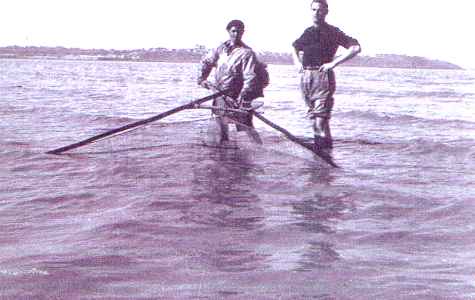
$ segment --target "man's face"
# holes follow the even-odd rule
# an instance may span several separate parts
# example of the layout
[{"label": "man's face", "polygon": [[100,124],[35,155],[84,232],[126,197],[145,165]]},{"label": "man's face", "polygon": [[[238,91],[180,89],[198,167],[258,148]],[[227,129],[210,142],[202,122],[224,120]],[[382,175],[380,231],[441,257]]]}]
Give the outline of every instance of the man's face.
[{"label": "man's face", "polygon": [[318,25],[324,23],[327,13],[328,15],[328,10],[326,6],[321,4],[322,3],[314,2],[312,3],[311,4],[311,11],[314,24]]},{"label": "man's face", "polygon": [[234,26],[232,26],[228,31],[230,38],[231,42],[235,44],[241,42],[242,37],[244,33],[244,30],[241,28]]}]

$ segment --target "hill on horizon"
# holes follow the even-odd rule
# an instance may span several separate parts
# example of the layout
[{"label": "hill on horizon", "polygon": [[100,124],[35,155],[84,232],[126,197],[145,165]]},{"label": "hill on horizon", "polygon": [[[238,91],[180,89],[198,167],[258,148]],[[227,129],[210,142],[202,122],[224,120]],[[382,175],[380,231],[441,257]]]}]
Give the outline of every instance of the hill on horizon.
[{"label": "hill on horizon", "polygon": [[[21,58],[38,59],[58,59],[83,60],[135,61],[179,62],[190,62],[194,63],[199,62],[201,58],[208,50],[204,46],[198,45],[194,48],[190,49],[174,49],[160,48],[125,50],[86,49],[76,48],[54,47],[20,46],[14,46],[0,47],[0,58],[21,59]],[[395,68],[430,69],[464,69],[459,66],[445,61],[428,59],[423,57],[391,54],[378,54],[374,56],[359,55],[344,64],[345,66],[364,67]],[[264,51],[257,53],[260,59],[267,64],[292,64],[292,57],[290,53],[283,53]]]}]

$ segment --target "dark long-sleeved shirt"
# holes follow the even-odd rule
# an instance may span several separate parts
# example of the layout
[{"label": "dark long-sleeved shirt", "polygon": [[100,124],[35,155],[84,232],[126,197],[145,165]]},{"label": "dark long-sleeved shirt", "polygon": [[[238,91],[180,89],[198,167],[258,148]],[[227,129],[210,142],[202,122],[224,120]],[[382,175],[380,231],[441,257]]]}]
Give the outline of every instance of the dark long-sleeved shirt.
[{"label": "dark long-sleeved shirt", "polygon": [[303,51],[303,67],[318,66],[332,61],[336,53],[338,46],[342,46],[348,48],[353,45],[359,45],[358,41],[342,32],[340,29],[334,26],[324,23],[318,27],[312,26],[306,29],[302,35],[292,44],[294,48],[299,51]]}]

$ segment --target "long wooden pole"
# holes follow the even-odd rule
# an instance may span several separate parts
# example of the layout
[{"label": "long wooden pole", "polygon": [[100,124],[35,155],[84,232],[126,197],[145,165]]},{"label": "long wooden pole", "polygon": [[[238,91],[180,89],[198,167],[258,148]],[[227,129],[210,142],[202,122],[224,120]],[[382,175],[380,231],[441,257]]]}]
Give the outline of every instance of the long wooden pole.
[{"label": "long wooden pole", "polygon": [[[333,167],[340,168],[333,160],[330,154],[322,150],[312,147],[312,145],[307,144],[284,128],[272,122],[254,110],[249,110],[249,113],[251,113],[267,125],[280,132],[291,141],[309,150]],[[220,92],[220,90],[212,84],[208,83],[208,87],[212,90],[216,92]],[[224,92],[224,95],[231,98],[229,95]]]},{"label": "long wooden pole", "polygon": [[292,134],[284,128],[272,122],[257,112],[253,111],[253,115],[255,116],[264,123],[283,134],[290,140],[295,143],[300,145],[305,148],[309,150],[329,164],[334,167],[339,168],[339,166],[335,163],[330,155],[324,151],[316,149],[309,144],[305,143],[300,139]]},{"label": "long wooden pole", "polygon": [[143,125],[156,121],[178,112],[183,110],[192,108],[203,103],[225,94],[225,91],[220,91],[206,97],[195,100],[189,103],[172,109],[149,118],[125,125],[121,127],[107,131],[98,135],[89,138],[69,145],[65,146],[46,152],[48,154],[58,154],[87,145],[105,138]]}]

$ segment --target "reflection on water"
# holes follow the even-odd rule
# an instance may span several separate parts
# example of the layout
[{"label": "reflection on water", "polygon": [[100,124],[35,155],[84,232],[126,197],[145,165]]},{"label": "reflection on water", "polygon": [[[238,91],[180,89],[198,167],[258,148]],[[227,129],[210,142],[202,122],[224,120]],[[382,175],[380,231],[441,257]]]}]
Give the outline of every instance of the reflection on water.
[{"label": "reflection on water", "polygon": [[194,202],[192,207],[185,212],[184,221],[204,226],[210,231],[207,237],[210,242],[197,245],[199,249],[197,260],[208,271],[237,272],[264,269],[265,256],[257,253],[253,242],[248,238],[257,230],[263,226],[263,210],[260,203],[261,201],[253,187],[255,179],[252,175],[260,169],[253,161],[248,152],[239,150],[221,149],[214,149],[210,152],[200,154],[200,164],[195,165],[193,170],[192,191]]},{"label": "reflection on water", "polygon": [[[343,216],[349,205],[346,195],[336,197],[332,185],[334,179],[329,168],[316,167],[313,163],[300,169],[300,174],[286,174],[286,169],[282,168],[282,174],[267,174],[258,157],[252,151],[213,149],[213,151],[200,153],[200,164],[194,165],[192,194],[194,199],[192,206],[184,212],[184,220],[200,226],[206,226],[206,230],[211,230],[207,237],[214,242],[197,245],[199,249],[198,262],[206,269],[226,272],[278,270],[297,271],[317,271],[341,259],[333,244],[327,237],[336,233],[336,224]],[[306,187],[314,187],[304,192],[297,192],[298,186],[281,184],[281,191],[273,185],[269,187],[265,179],[267,175],[278,176],[287,182],[293,180],[291,175],[306,179],[300,183]],[[269,215],[278,208],[280,220],[269,219]],[[277,198],[288,195],[287,201],[279,202]],[[272,196],[273,192],[265,193],[270,189],[281,195]],[[298,160],[297,164],[306,163]],[[283,157],[276,157],[280,161]],[[284,216],[285,211],[289,212]]]},{"label": "reflection on water", "polygon": [[301,201],[296,201],[292,203],[293,213],[296,217],[296,224],[304,232],[308,234],[307,244],[301,254],[296,271],[310,271],[324,268],[341,259],[335,248],[335,244],[331,241],[330,237],[337,233],[337,224],[344,216],[351,204],[350,200],[346,193],[339,194],[332,185],[334,177],[328,168],[307,168],[303,171],[308,172],[307,183],[316,188],[305,195]]},{"label": "reflection on water", "polygon": [[332,266],[331,264],[339,260],[340,256],[335,250],[333,244],[326,242],[310,242],[302,254],[298,263],[298,267],[294,270],[297,271],[308,272]]},{"label": "reflection on water", "polygon": [[321,196],[319,193],[315,193],[313,197],[309,197],[300,202],[296,202],[292,204],[293,212],[296,216],[297,221],[295,224],[308,234],[306,241],[306,245],[299,258],[298,265],[295,270],[300,271],[310,271],[327,266],[340,259],[340,256],[335,249],[335,244],[326,238],[336,233],[336,224],[343,215],[347,205],[341,200],[330,197]]},{"label": "reflection on water", "polygon": [[192,191],[198,206],[220,207],[217,211],[211,213],[207,208],[203,213],[210,213],[210,215],[205,217],[201,216],[193,220],[198,223],[226,227],[232,227],[249,230],[259,228],[262,217],[255,214],[262,210],[259,206],[260,199],[252,187],[254,182],[252,174],[258,166],[253,163],[247,152],[238,150],[220,149],[216,149],[216,151],[212,151],[207,159],[200,159],[204,164],[196,165],[193,170]]}]

